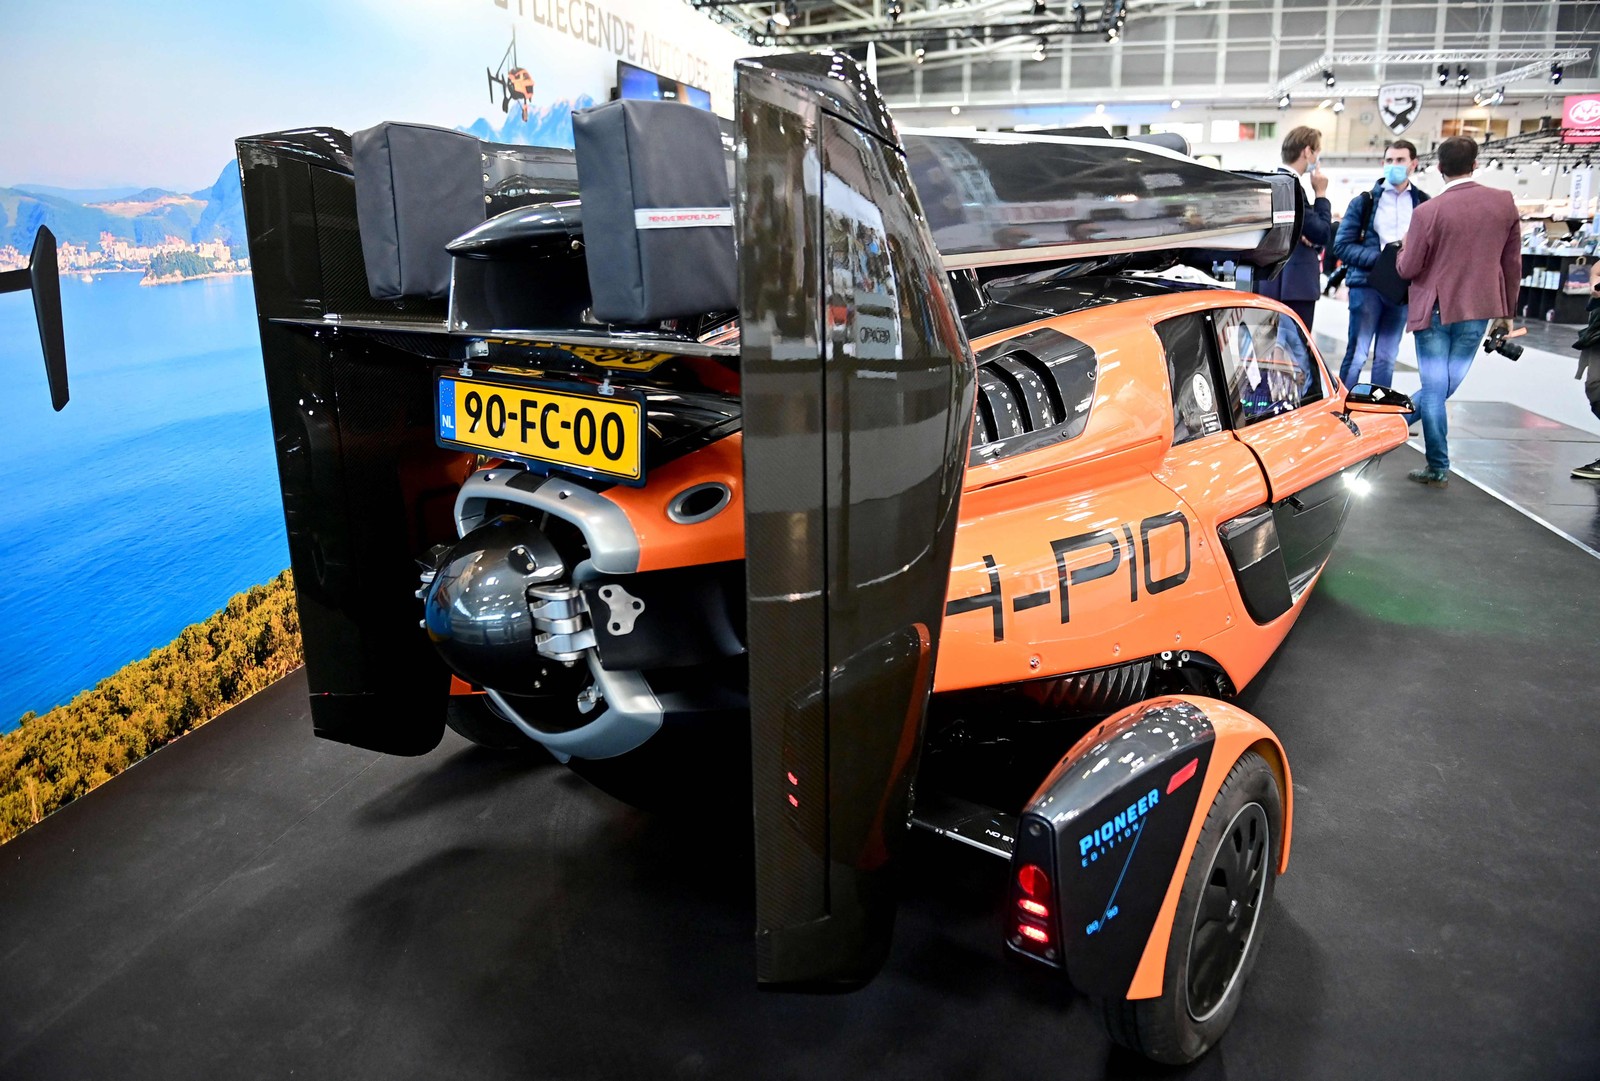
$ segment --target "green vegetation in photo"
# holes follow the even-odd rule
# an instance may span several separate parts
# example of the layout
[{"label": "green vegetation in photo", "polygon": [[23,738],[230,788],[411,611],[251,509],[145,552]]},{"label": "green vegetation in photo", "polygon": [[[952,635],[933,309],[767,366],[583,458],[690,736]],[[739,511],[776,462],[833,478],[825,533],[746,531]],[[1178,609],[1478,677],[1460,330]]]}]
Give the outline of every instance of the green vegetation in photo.
[{"label": "green vegetation in photo", "polygon": [[10,840],[30,825],[120,773],[162,745],[202,725],[302,664],[301,639],[291,574],[287,570],[271,581],[234,596],[220,612],[183,630],[174,641],[129,664],[70,701],[41,715],[24,714],[19,728],[0,736],[0,843]]}]

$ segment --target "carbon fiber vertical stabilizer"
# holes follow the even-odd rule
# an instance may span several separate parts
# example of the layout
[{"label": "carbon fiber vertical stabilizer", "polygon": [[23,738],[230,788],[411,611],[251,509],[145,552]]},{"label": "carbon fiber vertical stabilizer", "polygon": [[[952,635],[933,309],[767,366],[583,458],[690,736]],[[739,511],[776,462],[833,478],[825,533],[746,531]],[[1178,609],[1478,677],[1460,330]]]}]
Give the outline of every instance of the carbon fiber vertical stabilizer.
[{"label": "carbon fiber vertical stabilizer", "polygon": [[737,184],[759,953],[758,978],[765,984],[847,986],[870,979],[886,956],[895,907],[888,877],[895,844],[903,836],[938,641],[972,409],[973,367],[938,254],[927,231],[892,123],[869,79],[844,56],[792,55],[742,62],[737,75],[742,150]]}]

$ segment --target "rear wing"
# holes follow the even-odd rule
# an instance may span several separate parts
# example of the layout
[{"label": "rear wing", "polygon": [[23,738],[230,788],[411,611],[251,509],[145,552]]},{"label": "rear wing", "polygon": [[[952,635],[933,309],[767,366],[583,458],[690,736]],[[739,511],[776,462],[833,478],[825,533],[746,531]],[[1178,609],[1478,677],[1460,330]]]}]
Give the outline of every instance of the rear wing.
[{"label": "rear wing", "polygon": [[1271,176],[1215,169],[1167,147],[1129,140],[998,134],[950,134],[928,130],[904,135],[906,154],[945,268],[952,271],[1145,255],[1144,266],[1160,260],[1207,264],[1225,259],[1257,269],[1257,277],[1270,277],[1292,252],[1300,224],[1294,192]]},{"label": "rear wing", "polygon": [[61,308],[56,239],[48,228],[40,225],[36,233],[29,264],[26,268],[0,273],[0,294],[25,290],[32,292],[38,330],[53,407],[57,411],[63,410],[69,399],[63,323]]}]

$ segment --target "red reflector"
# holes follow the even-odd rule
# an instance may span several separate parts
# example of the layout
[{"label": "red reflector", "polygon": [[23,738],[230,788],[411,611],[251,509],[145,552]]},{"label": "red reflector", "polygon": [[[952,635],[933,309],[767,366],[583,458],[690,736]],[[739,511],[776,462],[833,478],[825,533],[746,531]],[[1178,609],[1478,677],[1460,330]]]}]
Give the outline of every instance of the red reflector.
[{"label": "red reflector", "polygon": [[798,786],[799,782],[797,776],[792,772],[787,772],[786,776],[789,784],[793,786]]},{"label": "red reflector", "polygon": [[1172,775],[1167,786],[1166,792],[1170,795],[1175,790],[1194,776],[1198,767],[1198,757]]},{"label": "red reflector", "polygon": [[1023,899],[1018,902],[1019,906],[1023,911],[1040,918],[1048,918],[1049,914],[1049,910],[1045,905],[1033,900]]},{"label": "red reflector", "polygon": [[797,797],[790,793],[787,798],[792,807],[798,808],[799,804]]},{"label": "red reflector", "polygon": [[1017,875],[1018,886],[1028,897],[1043,897],[1049,895],[1051,887],[1048,875],[1037,865],[1027,864],[1019,868]]},{"label": "red reflector", "polygon": [[1020,933],[1025,937],[1033,941],[1043,945],[1049,945],[1049,934],[1044,930],[1028,924],[1023,924],[1019,928]]}]

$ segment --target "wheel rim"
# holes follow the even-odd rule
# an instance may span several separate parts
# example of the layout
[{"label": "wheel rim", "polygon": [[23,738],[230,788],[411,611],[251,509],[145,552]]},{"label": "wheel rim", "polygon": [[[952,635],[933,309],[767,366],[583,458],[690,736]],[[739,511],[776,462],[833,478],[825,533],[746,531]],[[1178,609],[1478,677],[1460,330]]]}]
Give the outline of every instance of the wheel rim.
[{"label": "wheel rim", "polygon": [[1226,1000],[1249,953],[1270,872],[1270,824],[1263,806],[1252,802],[1238,811],[1222,836],[1205,877],[1190,936],[1187,969],[1187,1004],[1190,1018],[1202,1023],[1216,1014]]}]

